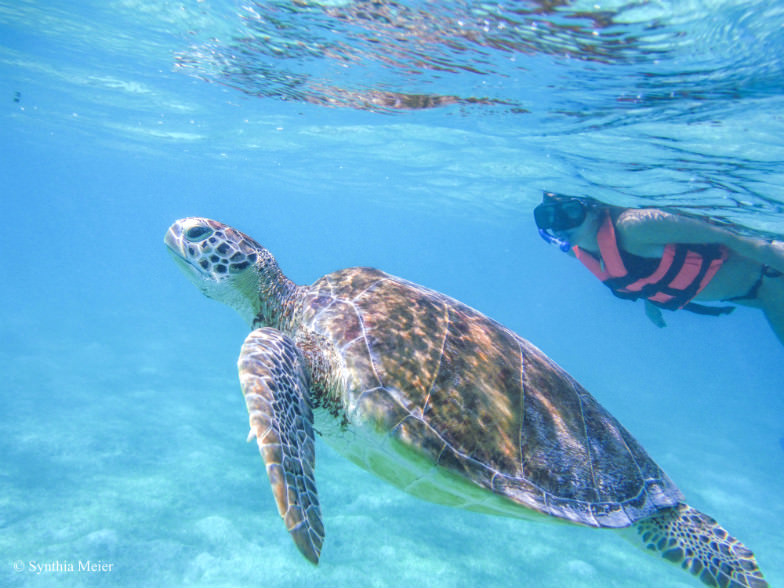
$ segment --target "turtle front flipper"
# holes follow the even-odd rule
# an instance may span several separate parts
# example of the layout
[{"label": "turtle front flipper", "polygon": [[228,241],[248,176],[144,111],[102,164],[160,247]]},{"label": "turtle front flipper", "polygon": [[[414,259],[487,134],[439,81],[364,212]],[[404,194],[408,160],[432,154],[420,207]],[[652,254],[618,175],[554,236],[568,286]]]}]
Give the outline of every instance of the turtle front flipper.
[{"label": "turtle front flipper", "polygon": [[314,564],[318,563],[324,532],[314,476],[315,453],[314,446],[313,416],[308,395],[308,376],[300,353],[292,340],[274,328],[260,328],[251,332],[244,342],[238,362],[239,376],[249,415],[250,429],[249,439],[255,436],[263,459],[278,508],[288,530],[301,553]]},{"label": "turtle front flipper", "polygon": [[759,569],[753,553],[739,541],[733,537],[712,518],[686,504],[680,504],[675,507],[666,509],[654,516],[642,520],[625,530],[624,536],[639,546],[641,541],[645,549],[658,553],[664,558],[696,576],[705,584],[712,587],[751,588],[767,588],[768,584]]}]

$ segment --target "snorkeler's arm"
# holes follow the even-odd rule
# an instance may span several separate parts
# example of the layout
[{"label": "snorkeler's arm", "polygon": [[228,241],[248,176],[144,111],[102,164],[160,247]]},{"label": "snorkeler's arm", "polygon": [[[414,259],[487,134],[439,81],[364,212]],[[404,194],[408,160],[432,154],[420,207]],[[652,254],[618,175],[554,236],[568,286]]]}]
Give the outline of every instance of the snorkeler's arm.
[{"label": "snorkeler's arm", "polygon": [[784,272],[784,242],[745,236],[725,228],[696,218],[669,213],[658,209],[631,209],[622,213],[616,223],[616,229],[623,247],[632,254],[644,256],[654,256],[651,249],[671,243],[721,244],[738,254]]},{"label": "snorkeler's arm", "polygon": [[662,328],[666,326],[666,323],[664,319],[660,308],[654,305],[647,298],[644,302],[644,310],[646,315],[657,327]]}]

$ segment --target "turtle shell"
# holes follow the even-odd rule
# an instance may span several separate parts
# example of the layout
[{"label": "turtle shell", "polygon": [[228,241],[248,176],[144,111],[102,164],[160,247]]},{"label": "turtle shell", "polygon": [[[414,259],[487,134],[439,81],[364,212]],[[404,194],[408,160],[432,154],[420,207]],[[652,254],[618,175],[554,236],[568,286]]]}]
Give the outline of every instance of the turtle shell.
[{"label": "turtle shell", "polygon": [[678,489],[637,442],[585,389],[532,344],[475,310],[447,296],[374,269],[353,268],[326,275],[304,291],[296,315],[297,328],[316,334],[329,348],[330,376],[316,396],[316,405],[333,403],[330,418],[336,423],[335,399],[343,412],[341,430],[327,436],[342,438],[335,446],[354,461],[417,496],[471,509],[515,516],[539,513],[595,527],[625,527],[683,499]]}]

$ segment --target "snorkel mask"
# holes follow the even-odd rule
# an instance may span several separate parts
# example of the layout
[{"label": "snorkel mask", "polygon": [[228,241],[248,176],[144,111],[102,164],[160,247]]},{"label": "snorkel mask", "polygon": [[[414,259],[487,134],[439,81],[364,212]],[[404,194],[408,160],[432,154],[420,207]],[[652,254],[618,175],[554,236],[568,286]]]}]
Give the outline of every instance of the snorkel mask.
[{"label": "snorkel mask", "polygon": [[588,206],[583,199],[559,195],[549,192],[544,192],[544,201],[534,209],[534,219],[539,230],[540,236],[549,244],[558,245],[561,250],[565,252],[571,249],[571,244],[564,239],[556,237],[551,231],[563,231],[578,227],[585,221]]}]

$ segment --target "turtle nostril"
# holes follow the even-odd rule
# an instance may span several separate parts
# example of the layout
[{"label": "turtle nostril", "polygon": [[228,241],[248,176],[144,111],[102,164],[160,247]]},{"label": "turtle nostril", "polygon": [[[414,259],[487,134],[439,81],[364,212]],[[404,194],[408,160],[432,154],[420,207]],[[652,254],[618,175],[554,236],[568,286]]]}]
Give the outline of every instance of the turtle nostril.
[{"label": "turtle nostril", "polygon": [[210,228],[203,226],[194,226],[187,229],[184,234],[185,238],[191,242],[195,242],[202,241],[210,236],[213,232]]}]

